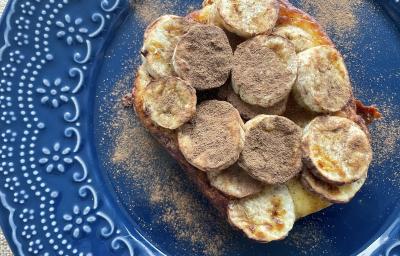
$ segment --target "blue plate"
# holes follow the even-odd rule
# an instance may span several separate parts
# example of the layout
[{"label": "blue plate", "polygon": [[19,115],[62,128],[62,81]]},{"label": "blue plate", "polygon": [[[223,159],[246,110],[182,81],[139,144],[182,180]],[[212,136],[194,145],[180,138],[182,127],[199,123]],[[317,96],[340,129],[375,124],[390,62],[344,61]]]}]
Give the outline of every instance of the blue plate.
[{"label": "blue plate", "polygon": [[[145,24],[159,10],[184,14],[193,7],[199,8],[201,1],[139,1],[129,4],[127,0],[11,0],[7,7],[0,25],[3,36],[0,45],[0,174],[1,226],[15,255],[248,255],[400,255],[399,209],[400,185],[398,140],[400,133],[398,88],[400,72],[400,34],[393,21],[378,2],[363,1],[357,10],[358,28],[348,34],[345,41],[334,31],[329,32],[344,55],[353,81],[356,96],[367,103],[376,103],[382,107],[385,119],[370,128],[374,139],[375,157],[367,184],[351,203],[341,206],[337,205],[298,222],[286,240],[263,245],[251,241],[229,227],[207,203],[186,178],[175,162],[158,146],[140,126],[131,110],[122,110],[118,99],[131,88]],[[387,7],[393,17],[396,4],[394,0]],[[151,3],[159,3],[153,9]]]}]

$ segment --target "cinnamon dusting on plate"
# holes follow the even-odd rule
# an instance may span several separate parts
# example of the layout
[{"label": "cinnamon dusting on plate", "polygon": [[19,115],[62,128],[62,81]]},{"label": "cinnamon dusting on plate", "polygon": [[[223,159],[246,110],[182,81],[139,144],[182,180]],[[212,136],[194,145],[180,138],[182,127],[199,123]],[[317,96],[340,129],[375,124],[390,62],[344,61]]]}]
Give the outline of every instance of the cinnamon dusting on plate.
[{"label": "cinnamon dusting on plate", "polygon": [[[154,20],[163,15],[168,14],[174,14],[181,10],[182,10],[182,2],[177,0],[169,0],[165,1],[161,0],[130,0],[131,6],[135,11],[137,16],[144,25],[148,25]],[[186,11],[185,9],[185,14],[191,12],[196,9],[200,8],[200,2],[198,6],[192,5],[188,6]]]},{"label": "cinnamon dusting on plate", "polygon": [[307,221],[301,225],[297,226],[292,230],[288,239],[284,241],[285,244],[296,247],[300,255],[309,255],[314,254],[323,255],[327,255],[326,251],[321,251],[320,245],[321,241],[325,241],[325,244],[332,244],[333,241],[329,238],[329,236],[324,233],[324,229],[326,229],[326,223],[320,224],[320,221]]},{"label": "cinnamon dusting on plate", "polygon": [[374,149],[374,160],[376,164],[381,164],[386,161],[397,161],[397,159],[392,159],[395,153],[397,153],[400,148],[399,146],[400,142],[400,119],[394,116],[394,111],[399,111],[388,103],[383,103],[386,101],[377,101],[382,103],[380,103],[380,110],[382,113],[383,118],[377,121],[370,127],[370,131],[372,135],[372,145]]},{"label": "cinnamon dusting on plate", "polygon": [[309,13],[314,14],[315,19],[326,29],[336,34],[345,34],[357,28],[358,22],[356,11],[362,5],[363,1],[361,0],[301,0],[300,2],[301,8],[305,11]]}]

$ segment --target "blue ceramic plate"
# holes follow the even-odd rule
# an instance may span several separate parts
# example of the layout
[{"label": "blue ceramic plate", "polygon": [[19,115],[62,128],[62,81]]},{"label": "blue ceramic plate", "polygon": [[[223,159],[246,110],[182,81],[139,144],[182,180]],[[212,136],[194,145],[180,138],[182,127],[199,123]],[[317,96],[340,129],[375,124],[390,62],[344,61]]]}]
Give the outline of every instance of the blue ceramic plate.
[{"label": "blue ceramic plate", "polygon": [[[175,162],[153,141],[136,120],[132,110],[123,110],[119,98],[130,89],[136,68],[144,27],[149,20],[167,12],[182,14],[200,6],[200,1],[166,1],[158,0],[138,1],[130,4],[125,0],[11,0],[1,20],[0,29],[3,35],[0,45],[0,173],[1,225],[15,255],[257,255],[400,255],[399,209],[400,185],[398,140],[400,133],[400,100],[398,93],[400,70],[400,34],[386,10],[396,19],[395,2],[376,2],[366,0],[352,7],[350,23],[326,25],[330,34],[344,55],[353,81],[356,96],[366,102],[379,104],[386,119],[370,127],[374,140],[375,158],[367,184],[351,203],[341,206],[337,205],[298,222],[286,240],[263,245],[250,241],[226,224],[187,180]],[[318,17],[318,8],[309,1],[295,1],[305,8],[314,10]]]}]

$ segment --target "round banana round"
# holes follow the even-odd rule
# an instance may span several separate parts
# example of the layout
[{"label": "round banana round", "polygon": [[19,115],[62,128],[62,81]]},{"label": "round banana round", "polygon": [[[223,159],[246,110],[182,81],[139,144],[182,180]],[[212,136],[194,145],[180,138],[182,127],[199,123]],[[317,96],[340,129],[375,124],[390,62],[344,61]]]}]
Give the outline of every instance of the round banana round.
[{"label": "round banana round", "polygon": [[237,161],[244,145],[244,125],[238,111],[228,102],[213,100],[205,101],[198,105],[196,113],[189,123],[187,123],[180,128],[178,132],[178,142],[180,150],[188,162],[199,169],[205,171],[220,171],[226,169]]},{"label": "round banana round", "polygon": [[360,179],[352,183],[343,185],[333,185],[320,180],[314,176],[311,172],[306,170],[302,174],[301,179],[303,183],[310,191],[315,193],[321,197],[333,203],[348,203],[356,194],[361,188],[367,179],[367,175],[365,175]]},{"label": "round banana round", "polygon": [[250,238],[262,242],[268,242],[276,240],[280,240],[286,237],[292,228],[295,221],[295,209],[292,198],[286,186],[284,185],[276,185],[272,186],[267,186],[261,193],[235,201],[232,201],[228,206],[227,214],[229,222],[234,226],[242,230]]},{"label": "round banana round", "polygon": [[147,86],[145,87],[143,95],[143,108],[145,113],[150,116],[152,121],[162,127],[174,130],[190,120],[196,111],[197,98],[195,89],[187,82],[177,77],[166,77],[152,82]]},{"label": "round banana round", "polygon": [[296,219],[299,219],[305,217],[321,210],[330,206],[331,204],[330,202],[311,192],[303,185],[299,177],[295,177],[287,182],[286,185],[293,199],[295,207]]},{"label": "round banana round", "polygon": [[216,0],[214,4],[214,12],[213,16],[216,21],[215,22],[223,25],[225,29],[238,35],[247,38],[249,38],[259,34],[267,34],[271,32],[277,21],[279,12],[279,4],[277,0],[260,0],[256,1],[252,0]]},{"label": "round banana round", "polygon": [[234,90],[240,97],[244,101],[249,104],[256,105],[266,108],[271,107],[280,102],[287,99],[294,83],[296,79],[297,71],[297,56],[293,45],[285,38],[278,36],[271,36],[261,35],[246,41],[238,46],[234,54],[232,74],[232,86]]},{"label": "round banana round", "polygon": [[343,108],[350,102],[352,95],[352,90],[349,77],[348,72],[343,59],[337,50],[329,46],[317,46],[299,53],[298,56],[299,63],[298,68],[298,76],[295,84],[293,90],[295,97],[299,104],[313,111],[323,113],[331,113],[339,111]]},{"label": "round banana round", "polygon": [[310,48],[316,46],[314,41],[312,35],[306,32],[306,31],[299,27],[292,25],[281,25],[283,26],[278,26],[274,29],[273,34],[276,35],[283,37],[289,40],[295,47],[296,53],[298,53]]},{"label": "round banana round", "polygon": [[302,133],[301,128],[290,120],[282,116],[260,115],[248,121],[245,125],[245,145],[239,159],[238,164],[254,178],[268,184],[277,184],[283,183],[292,178],[300,172],[302,167],[302,162],[301,141]]},{"label": "round banana round", "polygon": [[226,169],[219,172],[208,172],[207,174],[209,181],[212,186],[216,188],[220,191],[229,196],[237,198],[243,198],[260,192],[264,187],[264,186],[261,182],[256,180],[251,177],[241,168],[236,164],[234,164]]},{"label": "round banana round", "polygon": [[189,29],[192,23],[182,17],[171,15],[164,15],[157,19],[149,25],[144,34],[144,41],[141,53],[142,62],[146,69],[153,78],[159,78],[174,75],[174,70],[172,64],[172,56],[177,43],[180,39]]},{"label": "round banana round", "polygon": [[368,137],[358,125],[352,121],[346,118],[334,116],[321,116],[316,118],[305,127],[302,142],[304,161],[307,166],[316,176],[324,181],[332,184],[341,185],[351,183],[360,179],[365,176],[372,159],[372,150]]},{"label": "round banana round", "polygon": [[286,109],[287,99],[285,99],[268,108],[264,108],[256,105],[252,105],[245,102],[235,93],[230,85],[225,87],[226,93],[225,99],[230,103],[237,109],[244,120],[249,120],[261,114],[274,115],[282,115]]},{"label": "round banana round", "polygon": [[233,53],[226,34],[221,28],[211,25],[195,25],[180,40],[175,49],[173,56],[173,65],[176,72],[181,78],[189,82],[196,90],[203,90],[215,88],[222,86],[227,80],[231,70]]}]

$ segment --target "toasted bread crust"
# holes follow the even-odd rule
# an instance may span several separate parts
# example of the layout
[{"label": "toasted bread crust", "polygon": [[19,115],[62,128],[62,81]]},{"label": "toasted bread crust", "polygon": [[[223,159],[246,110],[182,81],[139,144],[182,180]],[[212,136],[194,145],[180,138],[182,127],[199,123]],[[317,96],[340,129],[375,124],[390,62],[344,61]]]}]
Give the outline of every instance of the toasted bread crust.
[{"label": "toasted bread crust", "polygon": [[[210,185],[206,174],[189,164],[185,159],[179,149],[176,134],[170,130],[154,125],[152,121],[145,114],[143,108],[142,93],[142,89],[138,79],[141,74],[139,72],[136,79],[132,93],[135,110],[140,121],[143,125],[178,162],[191,180],[211,203],[223,216],[227,217],[227,211],[229,203],[229,198]],[[280,12],[277,24],[293,24],[301,27],[313,35],[314,40],[320,45],[329,45],[334,47],[334,45],[322,28],[311,16],[296,8],[285,0],[280,0]],[[365,122],[361,117],[365,108],[359,107],[357,109],[354,97],[349,104],[342,110],[334,115],[344,116],[356,122],[364,131],[369,132]],[[205,23],[209,22],[206,15],[200,11],[196,11],[186,16],[190,19]],[[311,212],[308,214],[304,213],[302,217],[308,216]],[[213,1],[207,0],[208,4],[212,4]]]}]

